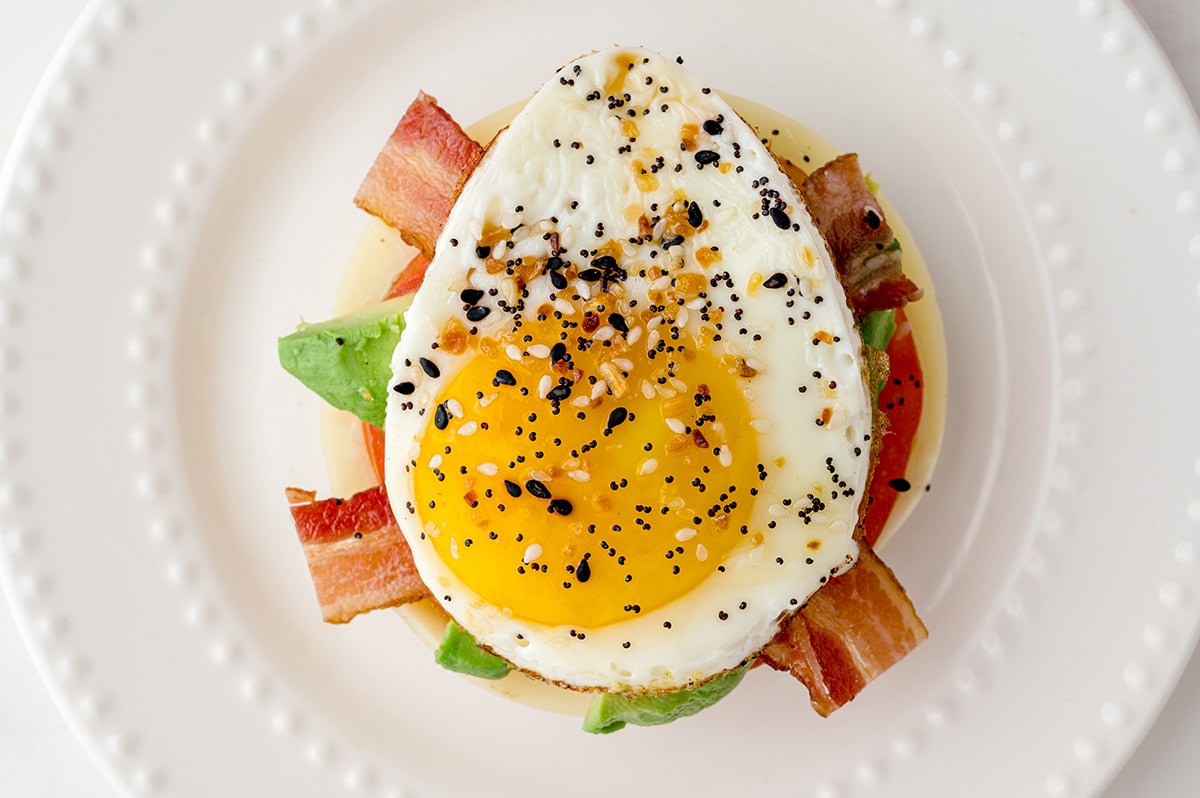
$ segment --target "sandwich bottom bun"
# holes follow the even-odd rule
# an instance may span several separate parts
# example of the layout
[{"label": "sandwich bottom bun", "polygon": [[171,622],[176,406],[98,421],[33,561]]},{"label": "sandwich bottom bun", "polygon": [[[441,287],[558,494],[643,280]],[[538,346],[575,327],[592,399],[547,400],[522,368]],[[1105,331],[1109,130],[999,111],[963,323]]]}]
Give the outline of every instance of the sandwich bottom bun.
[{"label": "sandwich bottom bun", "polygon": [[[914,486],[928,485],[942,442],[946,405],[946,348],[935,289],[920,252],[900,216],[881,191],[877,197],[902,248],[905,273],[925,292],[922,299],[904,308],[912,329],[924,376],[925,389],[921,417],[908,464],[907,479]],[[398,231],[372,217],[354,247],[336,293],[333,315],[341,315],[378,302],[385,296],[394,279],[417,252],[402,241]],[[323,406],[320,420],[322,448],[333,496],[348,496],[378,484],[364,440],[361,421],[350,413]],[[760,104],[725,94],[731,105],[768,140],[774,153],[810,171],[838,156],[842,152],[810,129]],[[559,687],[513,671],[505,678],[494,681],[464,677],[489,690],[532,707],[583,716],[592,695]],[[435,601],[429,599],[395,609],[431,650],[440,644],[448,618]],[[893,545],[892,540],[925,491],[918,489],[900,494],[875,549]],[[497,112],[465,130],[476,141],[487,142],[520,110],[523,102]]]}]

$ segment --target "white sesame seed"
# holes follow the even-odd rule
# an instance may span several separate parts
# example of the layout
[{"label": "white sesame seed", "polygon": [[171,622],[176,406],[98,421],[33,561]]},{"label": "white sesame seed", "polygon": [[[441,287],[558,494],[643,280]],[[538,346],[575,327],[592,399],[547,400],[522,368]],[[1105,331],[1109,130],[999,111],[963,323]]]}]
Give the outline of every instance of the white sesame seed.
[{"label": "white sesame seed", "polygon": [[531,477],[541,482],[551,482],[553,478],[550,474],[543,470],[533,470],[529,473]]},{"label": "white sesame seed", "polygon": [[690,310],[698,310],[703,308],[708,300],[703,297],[697,297],[686,303],[684,307]]},{"label": "white sesame seed", "polygon": [[666,289],[669,287],[671,280],[669,276],[663,276],[651,283],[648,288],[648,291],[661,291]]},{"label": "white sesame seed", "polygon": [[438,469],[442,464],[443,460],[443,456],[439,453],[431,457],[429,461],[429,468],[434,469]]},{"label": "white sesame seed", "polygon": [[566,300],[561,298],[556,298],[554,305],[555,309],[564,316],[570,316],[574,314],[574,305]]},{"label": "white sesame seed", "polygon": [[763,362],[753,358],[746,358],[746,364],[760,373],[766,371],[767,367]]},{"label": "white sesame seed", "polygon": [[464,437],[472,435],[478,430],[478,423],[472,420],[461,425],[457,431],[457,435]]},{"label": "white sesame seed", "polygon": [[776,503],[769,506],[768,509],[769,514],[773,517],[781,517],[787,514],[788,510],[781,504]]},{"label": "white sesame seed", "polygon": [[748,560],[753,563],[757,563],[762,560],[764,552],[764,545],[759,545],[751,549],[747,556]]},{"label": "white sesame seed", "polygon": [[687,384],[680,379],[672,377],[669,381],[670,385],[677,391],[682,393],[688,390]]},{"label": "white sesame seed", "polygon": [[660,316],[655,316],[649,320],[646,325],[647,330],[653,331],[654,330],[663,323],[664,319]]},{"label": "white sesame seed", "polygon": [[428,521],[424,526],[424,530],[428,538],[436,538],[440,533],[440,529],[436,523],[432,521]]},{"label": "white sesame seed", "polygon": [[568,472],[568,476],[572,479],[578,482],[588,482],[591,478],[589,472],[579,469]]},{"label": "white sesame seed", "polygon": [[675,539],[680,542],[683,542],[689,540],[698,534],[698,529],[687,527],[679,529],[675,534]]},{"label": "white sesame seed", "polygon": [[665,419],[665,423],[671,431],[677,434],[682,434],[685,430],[685,426],[681,420],[672,417]]},{"label": "white sesame seed", "polygon": [[719,463],[724,467],[728,467],[732,465],[732,454],[729,446],[726,445],[721,447],[720,453],[718,457]]},{"label": "white sesame seed", "polygon": [[648,380],[643,380],[641,384],[642,392],[645,398],[652,399],[656,393],[654,387]]},{"label": "white sesame seed", "polygon": [[513,344],[508,344],[505,349],[505,352],[508,358],[514,361],[520,361],[522,358],[522,353],[519,347]]},{"label": "white sesame seed", "polygon": [[685,305],[684,307],[679,308],[675,321],[675,325],[680,328],[684,328],[687,324],[690,318],[690,314]]},{"label": "white sesame seed", "polygon": [[591,399],[595,399],[601,396],[606,392],[608,388],[606,380],[600,378],[593,386],[591,392]]},{"label": "white sesame seed", "polygon": [[482,463],[476,466],[477,470],[481,473],[488,476],[493,476],[497,474],[499,469],[495,463],[488,462],[486,463]]},{"label": "white sesame seed", "polygon": [[571,403],[573,407],[582,408],[587,406],[591,403],[591,399],[585,395],[578,395],[573,399]]},{"label": "white sesame seed", "polygon": [[643,332],[643,327],[635,327],[627,334],[627,342],[632,345],[636,343],[640,339]]},{"label": "white sesame seed", "polygon": [[633,363],[629,359],[623,358],[614,358],[612,361],[613,365],[627,373],[633,370]]},{"label": "white sesame seed", "polygon": [[528,546],[523,557],[523,563],[528,564],[541,556],[543,550],[541,545],[536,543]]},{"label": "white sesame seed", "polygon": [[452,417],[463,418],[465,414],[461,405],[458,400],[452,398],[445,401],[445,407]]},{"label": "white sesame seed", "polygon": [[652,473],[657,469],[658,461],[653,458],[649,458],[641,463],[638,470],[638,474],[643,476]]},{"label": "white sesame seed", "polygon": [[499,395],[496,391],[479,399],[479,405],[482,409],[487,407],[498,398]]},{"label": "white sesame seed", "polygon": [[591,288],[587,283],[581,280],[577,280],[575,286],[576,293],[585,301],[590,300],[591,296]]},{"label": "white sesame seed", "polygon": [[451,555],[453,559],[458,559],[459,555],[459,552],[457,540],[451,536],[449,549]]},{"label": "white sesame seed", "polygon": [[753,419],[750,423],[751,427],[758,432],[763,433],[769,432],[771,430],[772,426],[768,418],[759,418],[757,419]]},{"label": "white sesame seed", "polygon": [[601,327],[596,330],[592,337],[593,340],[604,341],[613,338],[616,333],[614,328],[606,325]]},{"label": "white sesame seed", "polygon": [[500,220],[501,226],[507,228],[513,228],[521,224],[521,216],[513,211],[502,216]]},{"label": "white sesame seed", "polygon": [[647,350],[653,350],[661,339],[661,334],[655,329],[651,329],[647,337]]},{"label": "white sesame seed", "polygon": [[701,562],[706,561],[708,557],[708,553],[706,548],[701,544],[697,544],[696,549],[696,556],[697,560]]},{"label": "white sesame seed", "polygon": [[550,355],[550,347],[543,344],[534,344],[529,347],[528,351],[531,357],[541,359],[547,359]]},{"label": "white sesame seed", "polygon": [[538,390],[538,394],[539,398],[545,398],[553,386],[553,381],[549,375],[543,375],[539,381]]}]

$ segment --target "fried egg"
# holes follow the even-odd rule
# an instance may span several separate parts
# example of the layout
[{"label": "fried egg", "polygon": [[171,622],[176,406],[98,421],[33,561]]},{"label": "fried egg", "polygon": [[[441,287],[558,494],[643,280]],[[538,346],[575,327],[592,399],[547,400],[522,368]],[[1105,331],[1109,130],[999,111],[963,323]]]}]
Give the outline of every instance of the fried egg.
[{"label": "fried egg", "polygon": [[532,675],[570,687],[637,693],[690,687],[739,665],[771,639],[783,618],[856,556],[853,534],[868,472],[872,408],[861,361],[861,343],[828,252],[794,187],[755,132],[722,100],[675,62],[636,47],[588,55],[562,68],[493,141],[461,192],[438,241],[435,257],[406,317],[406,331],[394,355],[386,428],[387,491],[419,572],[442,607],[483,645]]}]

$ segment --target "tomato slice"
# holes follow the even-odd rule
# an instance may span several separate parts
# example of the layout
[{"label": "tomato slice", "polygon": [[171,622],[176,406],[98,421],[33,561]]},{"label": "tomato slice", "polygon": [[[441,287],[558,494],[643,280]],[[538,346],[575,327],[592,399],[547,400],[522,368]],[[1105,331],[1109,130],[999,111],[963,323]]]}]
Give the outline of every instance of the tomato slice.
[{"label": "tomato slice", "polygon": [[875,545],[900,494],[922,486],[912,486],[906,478],[907,469],[923,406],[923,375],[911,325],[901,308],[896,313],[896,331],[887,349],[890,362],[890,377],[879,395],[879,407],[887,416],[889,425],[868,491],[868,507],[863,530],[868,543]]}]

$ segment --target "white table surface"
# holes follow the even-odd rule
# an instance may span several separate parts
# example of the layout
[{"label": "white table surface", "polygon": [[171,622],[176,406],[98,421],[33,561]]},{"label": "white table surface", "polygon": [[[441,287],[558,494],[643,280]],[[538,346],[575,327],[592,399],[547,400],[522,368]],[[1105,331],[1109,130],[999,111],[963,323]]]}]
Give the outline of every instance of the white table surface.
[{"label": "white table surface", "polygon": [[[16,798],[105,798],[119,794],[99,772],[59,715],[34,668],[6,604],[0,611],[0,795]],[[1200,655],[1194,655],[1162,715],[1103,795],[1107,798],[1167,798],[1200,794]],[[0,157],[6,154],[19,120],[46,66],[87,0],[0,0]],[[1195,0],[1131,0],[1164,50],[1183,83],[1194,106],[1200,107],[1200,3]]]}]

